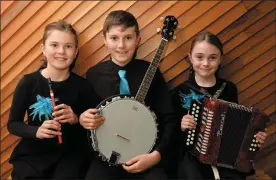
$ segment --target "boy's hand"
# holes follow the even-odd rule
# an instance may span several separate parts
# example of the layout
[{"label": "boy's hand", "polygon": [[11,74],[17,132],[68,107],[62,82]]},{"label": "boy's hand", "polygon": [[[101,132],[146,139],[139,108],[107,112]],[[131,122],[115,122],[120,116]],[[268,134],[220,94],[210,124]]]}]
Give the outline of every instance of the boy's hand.
[{"label": "boy's hand", "polygon": [[130,173],[139,173],[144,171],[155,165],[161,160],[161,156],[159,152],[157,151],[155,151],[149,154],[143,154],[135,157],[131,159],[127,162],[126,161],[126,165],[122,165],[123,168]]},{"label": "boy's hand", "polygon": [[80,123],[85,129],[89,129],[90,130],[95,129],[101,125],[102,125],[104,121],[104,117],[102,115],[98,114],[96,114],[100,111],[97,109],[89,109],[87,110],[81,114],[80,119]]}]

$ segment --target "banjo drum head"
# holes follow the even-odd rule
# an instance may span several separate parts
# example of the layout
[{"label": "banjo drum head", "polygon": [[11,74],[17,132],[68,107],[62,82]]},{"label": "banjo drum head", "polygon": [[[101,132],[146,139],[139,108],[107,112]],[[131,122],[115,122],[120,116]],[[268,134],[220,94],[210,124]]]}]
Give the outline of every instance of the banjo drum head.
[{"label": "banjo drum head", "polygon": [[[93,145],[95,150],[99,151],[99,155],[103,157],[104,160],[110,161],[111,155],[113,151],[119,154],[115,163],[116,164],[123,164],[132,158],[138,155],[144,154],[150,152],[154,145],[157,137],[157,126],[154,113],[149,110],[145,105],[127,96],[123,97],[118,96],[113,98],[109,101],[104,101],[107,102],[98,106],[101,112],[105,119],[103,124],[92,132],[92,136],[96,139],[96,144]],[[95,145],[97,146],[95,149]]]}]

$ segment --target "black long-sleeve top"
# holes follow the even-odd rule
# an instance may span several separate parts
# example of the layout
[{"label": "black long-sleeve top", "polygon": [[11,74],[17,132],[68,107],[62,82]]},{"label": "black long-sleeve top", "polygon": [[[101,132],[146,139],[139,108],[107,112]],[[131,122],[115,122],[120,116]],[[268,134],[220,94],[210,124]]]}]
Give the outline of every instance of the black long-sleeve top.
[{"label": "black long-sleeve top", "polygon": [[[87,141],[86,132],[80,125],[79,123],[72,125],[68,123],[62,124],[62,136],[63,144],[58,144],[57,138],[45,139],[40,139],[36,138],[37,131],[44,121],[53,119],[52,114],[52,105],[50,97],[48,82],[46,78],[38,71],[26,75],[20,80],[15,90],[12,103],[7,127],[10,133],[22,138],[15,148],[11,156],[10,161],[24,158],[27,159],[38,156],[42,157],[46,154],[49,154],[42,163],[46,163],[46,161],[50,164],[60,157],[65,152],[76,152],[80,153],[87,148],[89,150]],[[71,72],[70,75],[66,80],[59,82],[52,82],[52,87],[55,97],[56,105],[63,103],[70,106],[76,115],[78,116],[87,109],[92,106],[96,106],[97,101],[90,85],[85,79]],[[27,111],[28,118],[27,123],[24,123],[24,116]]]},{"label": "black long-sleeve top", "polygon": [[[86,76],[87,80],[91,83],[98,96],[103,100],[114,95],[119,95],[119,87],[120,79],[118,73],[120,69],[126,70],[126,79],[128,80],[130,91],[132,96],[135,96],[145,75],[150,63],[146,61],[142,60],[133,59],[125,66],[121,67],[117,65],[111,60],[106,61],[102,62],[91,68],[87,71]],[[154,77],[146,97],[145,100],[145,104],[150,107],[150,109],[154,111],[157,117],[158,129],[159,127],[158,137],[155,149],[162,154],[166,150],[168,150],[169,144],[171,140],[175,125],[175,119],[173,106],[172,106],[170,94],[165,81],[159,69],[158,69]]]},{"label": "black long-sleeve top", "polygon": [[203,95],[197,90],[203,89],[212,96],[215,95],[216,91],[221,88],[222,84],[225,83],[227,84],[221,94],[216,98],[231,102],[238,103],[238,98],[237,89],[236,85],[229,81],[225,80],[221,78],[216,78],[216,83],[214,86],[210,87],[202,87],[197,84],[194,77],[190,79],[186,81],[174,89],[172,93],[173,105],[176,111],[178,123],[177,123],[179,127],[177,128],[178,132],[178,142],[180,147],[178,148],[182,149],[182,153],[185,153],[186,149],[185,150],[185,145],[186,133],[182,131],[181,130],[181,123],[182,117],[188,113],[187,104],[184,97],[189,96],[193,92],[199,95]]}]

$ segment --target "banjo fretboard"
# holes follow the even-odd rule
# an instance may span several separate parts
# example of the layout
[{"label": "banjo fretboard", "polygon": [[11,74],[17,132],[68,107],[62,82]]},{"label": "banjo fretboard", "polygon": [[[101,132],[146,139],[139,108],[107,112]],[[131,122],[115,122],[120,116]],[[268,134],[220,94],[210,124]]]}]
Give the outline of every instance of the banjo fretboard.
[{"label": "banjo fretboard", "polygon": [[161,42],[156,52],[152,61],[149,66],[147,71],[141,84],[135,98],[138,101],[142,103],[144,103],[144,101],[150,86],[157,69],[162,56],[164,50],[168,41],[169,40],[165,40],[167,39],[162,38]]}]

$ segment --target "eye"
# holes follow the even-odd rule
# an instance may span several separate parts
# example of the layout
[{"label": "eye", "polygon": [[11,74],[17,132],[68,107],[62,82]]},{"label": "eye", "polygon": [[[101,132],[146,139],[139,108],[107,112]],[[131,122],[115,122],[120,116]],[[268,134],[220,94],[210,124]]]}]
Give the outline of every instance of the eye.
[{"label": "eye", "polygon": [[51,44],[52,47],[56,47],[59,46],[55,43]]},{"label": "eye", "polygon": [[71,48],[74,46],[70,45],[66,45],[66,48],[70,49]]},{"label": "eye", "polygon": [[196,59],[201,60],[203,57],[204,56],[196,56]]},{"label": "eye", "polygon": [[217,56],[211,56],[210,59],[212,60],[216,60],[217,58]]},{"label": "eye", "polygon": [[133,38],[131,36],[127,36],[126,38],[127,40],[131,40]]},{"label": "eye", "polygon": [[117,37],[113,36],[109,38],[112,40],[115,41],[117,40]]}]

